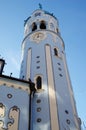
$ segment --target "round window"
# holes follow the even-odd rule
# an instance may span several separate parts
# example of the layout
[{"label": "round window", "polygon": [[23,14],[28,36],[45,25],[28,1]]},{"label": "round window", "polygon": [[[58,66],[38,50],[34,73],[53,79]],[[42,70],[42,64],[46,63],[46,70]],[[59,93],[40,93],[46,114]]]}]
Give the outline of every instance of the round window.
[{"label": "round window", "polygon": [[41,118],[38,118],[37,121],[38,122],[40,123],[41,122]]},{"label": "round window", "polygon": [[9,98],[12,98],[12,94],[7,94],[8,99]]}]

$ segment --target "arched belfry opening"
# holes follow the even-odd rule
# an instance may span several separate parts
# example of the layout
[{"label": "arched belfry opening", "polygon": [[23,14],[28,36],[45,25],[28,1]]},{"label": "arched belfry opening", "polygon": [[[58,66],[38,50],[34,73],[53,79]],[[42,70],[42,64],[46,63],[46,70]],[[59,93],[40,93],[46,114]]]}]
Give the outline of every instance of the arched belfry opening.
[{"label": "arched belfry opening", "polygon": [[40,25],[40,29],[46,29],[46,25],[45,21],[41,21]]},{"label": "arched belfry opening", "polygon": [[42,79],[39,75],[36,79],[36,85],[37,89],[42,89]]},{"label": "arched belfry opening", "polygon": [[35,31],[37,28],[37,26],[35,22],[32,24],[32,31]]}]

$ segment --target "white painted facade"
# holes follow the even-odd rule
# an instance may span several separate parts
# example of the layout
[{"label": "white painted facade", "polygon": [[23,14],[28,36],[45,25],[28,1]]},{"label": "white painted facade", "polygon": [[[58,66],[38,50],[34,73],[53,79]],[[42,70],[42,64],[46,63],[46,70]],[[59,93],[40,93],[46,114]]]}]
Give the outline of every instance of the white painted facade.
[{"label": "white painted facade", "polygon": [[36,90],[35,94],[31,98],[31,102],[30,107],[31,105],[30,118],[30,130],[80,130],[80,124],[76,109],[76,105],[72,88],[68,71],[66,62],[65,51],[65,46],[60,34],[59,29],[58,21],[54,15],[47,12],[39,9],[39,10],[34,11],[32,15],[25,21],[25,23],[24,28],[25,26],[24,35],[24,39],[22,43],[22,54],[21,63],[20,78],[28,81],[30,79],[36,84],[35,86]]}]

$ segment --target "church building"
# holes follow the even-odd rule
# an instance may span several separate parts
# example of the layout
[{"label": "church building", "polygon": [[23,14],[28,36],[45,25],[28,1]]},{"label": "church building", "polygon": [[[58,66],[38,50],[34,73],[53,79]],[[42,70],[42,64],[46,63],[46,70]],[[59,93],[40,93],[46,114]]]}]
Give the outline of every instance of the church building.
[{"label": "church building", "polygon": [[5,62],[3,59],[0,59],[0,130],[81,130],[81,122],[79,117],[78,116],[76,108],[76,104],[72,87],[66,61],[65,50],[65,45],[60,33],[58,21],[56,17],[53,14],[43,10],[41,6],[40,8],[36,10],[32,13],[30,17],[27,18],[24,23],[24,38],[22,42],[21,68],[20,69],[20,78],[17,78],[10,76],[3,75],[3,71]]}]

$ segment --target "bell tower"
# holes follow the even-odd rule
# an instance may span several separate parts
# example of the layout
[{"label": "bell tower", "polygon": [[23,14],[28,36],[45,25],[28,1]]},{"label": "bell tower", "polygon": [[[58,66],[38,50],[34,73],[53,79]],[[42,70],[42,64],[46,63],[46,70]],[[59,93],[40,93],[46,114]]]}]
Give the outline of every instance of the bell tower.
[{"label": "bell tower", "polygon": [[65,46],[62,38],[60,34],[58,21],[56,17],[52,14],[46,11],[42,10],[42,8],[41,8],[34,11],[31,16],[26,19],[24,25],[24,38],[22,44],[22,53],[21,62],[20,79],[23,79],[28,81],[30,79],[35,83],[35,87],[36,91],[31,99],[30,104],[30,130],[80,130],[79,118],[78,117],[76,109],[76,105],[72,88],[66,62],[65,51]]}]

